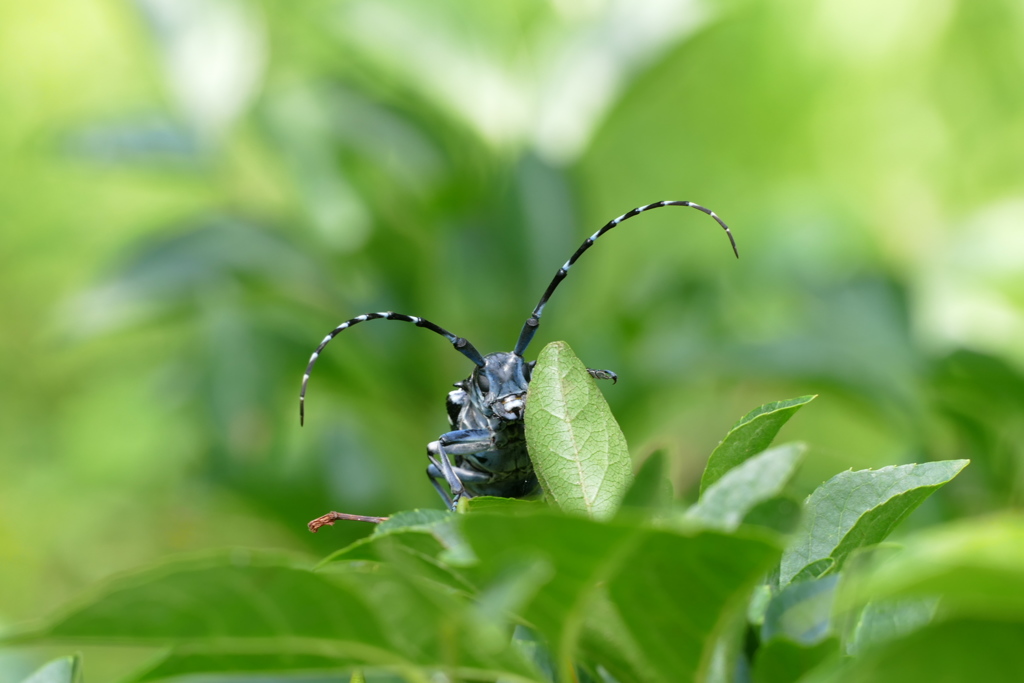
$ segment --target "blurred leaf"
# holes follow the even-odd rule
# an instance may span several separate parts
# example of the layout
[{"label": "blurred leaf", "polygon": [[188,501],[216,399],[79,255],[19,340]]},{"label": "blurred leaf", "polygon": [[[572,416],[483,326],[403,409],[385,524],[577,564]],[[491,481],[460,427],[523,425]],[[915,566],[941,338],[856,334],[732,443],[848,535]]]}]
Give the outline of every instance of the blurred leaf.
[{"label": "blurred leaf", "polygon": [[766,583],[756,587],[753,592],[747,608],[747,621],[754,626],[759,626],[763,624],[768,606],[773,596],[773,592],[770,585]]},{"label": "blurred leaf", "polygon": [[[336,563],[349,562],[371,562],[386,564],[423,579],[428,579],[456,590],[464,591],[470,588],[469,578],[455,567],[472,561],[468,548],[463,547],[451,552],[434,534],[421,530],[409,530],[402,532],[395,532],[380,537],[372,536],[352,544],[334,553],[323,561],[318,568],[326,568]],[[460,561],[449,562],[450,555],[454,555]]]},{"label": "blurred leaf", "polygon": [[648,661],[643,649],[625,623],[617,607],[611,600],[606,590],[599,590],[589,603],[580,638],[579,648],[581,653],[591,660],[599,662],[620,683],[655,681],[659,680],[657,671]]},{"label": "blurred leaf", "polygon": [[931,494],[958,474],[970,461],[955,460],[887,467],[877,470],[851,471],[840,473],[815,490],[807,499],[804,527],[783,555],[779,584],[784,586],[807,565],[831,557],[836,563],[830,571],[837,570],[850,552],[857,548],[881,542],[912,511]]},{"label": "blurred leaf", "polygon": [[555,680],[556,674],[556,668],[551,655],[550,649],[544,641],[531,629],[521,624],[513,629],[512,643],[515,648],[542,673],[542,680],[548,683]]},{"label": "blurred leaf", "polygon": [[458,517],[447,511],[436,510],[415,510],[397,513],[377,526],[373,534],[336,551],[323,560],[317,567],[325,567],[334,563],[358,561],[389,562],[423,578],[428,578],[458,590],[469,588],[468,578],[455,567],[472,564],[475,560],[471,550],[457,529]]},{"label": "blurred leaf", "polygon": [[133,682],[142,683],[195,674],[230,674],[234,677],[247,673],[265,676],[272,673],[278,676],[287,676],[288,672],[302,676],[301,681],[307,681],[311,672],[335,672],[352,667],[347,658],[337,658],[326,655],[295,653],[258,653],[240,654],[191,652],[182,647],[173,651],[155,664],[132,678]]},{"label": "blurred leaf", "polygon": [[498,650],[508,643],[508,636],[513,624],[520,621],[517,615],[521,614],[525,605],[535,598],[542,586],[551,580],[553,569],[549,561],[544,557],[533,556],[510,560],[493,577],[477,595],[469,615],[476,622],[471,626],[478,641],[484,643],[492,650]]},{"label": "blurred leaf", "polygon": [[816,645],[831,634],[831,622],[838,576],[833,575],[822,578],[792,583],[784,587],[772,599],[767,608],[761,630],[761,640],[766,643],[776,638],[784,637],[796,643],[807,646]]},{"label": "blurred leaf", "polygon": [[[282,663],[281,655],[318,655],[289,660],[292,669],[301,665],[323,668],[325,656],[341,667],[361,664],[385,666],[452,666],[468,677],[490,672],[530,678],[533,674],[505,643],[477,637],[478,616],[469,616],[465,603],[430,583],[418,584],[382,567],[371,573],[334,571],[314,573],[286,557],[237,550],[230,554],[170,564],[112,582],[97,597],[53,620],[46,627],[14,637],[20,644],[72,639],[98,644],[187,646],[190,658],[180,666],[206,664],[220,668],[228,661],[244,669]],[[221,660],[207,655],[229,655],[229,660]]]},{"label": "blurred leaf", "polygon": [[25,679],[21,683],[78,683],[81,679],[81,658],[78,654],[60,658],[49,662]]},{"label": "blurred leaf", "polygon": [[457,518],[447,511],[426,509],[399,512],[377,524],[370,536],[361,539],[333,553],[321,562],[320,566],[341,560],[372,559],[376,548],[390,542],[389,537],[395,537],[395,543],[407,543],[418,552],[429,552],[430,547],[438,551],[430,554],[435,556],[442,550],[450,551],[458,557],[472,557],[456,529]]},{"label": "blurred leaf", "polygon": [[[479,568],[484,581],[499,575],[515,557],[537,557],[547,562],[552,571],[550,580],[539,588],[520,614],[549,641],[558,658],[572,657],[584,623],[591,623],[583,647],[602,665],[633,670],[639,667],[655,672],[655,681],[672,681],[693,676],[708,664],[715,636],[759,578],[779,556],[779,549],[765,536],[704,531],[688,534],[648,530],[617,523],[603,523],[549,514],[518,518],[479,514],[465,516],[464,531],[480,562]],[[620,633],[595,626],[588,613],[593,602],[597,614],[618,614],[625,630]],[[597,643],[617,641],[627,649],[606,651]],[[605,582],[609,604],[601,605],[597,588]]]},{"label": "blurred leaf", "polygon": [[800,570],[791,580],[792,583],[813,580],[825,574],[832,569],[836,563],[834,559],[830,557],[818,560],[807,565]]},{"label": "blurred leaf", "polygon": [[653,532],[644,536],[628,556],[626,565],[608,582],[609,594],[629,632],[660,681],[699,680],[709,667],[717,638],[723,636],[724,627],[732,621],[737,609],[741,609],[757,581],[778,557],[778,549],[762,535],[727,535],[709,531],[682,536],[671,532]]},{"label": "blurred leaf", "polygon": [[665,453],[662,449],[653,453],[644,461],[623,498],[621,504],[621,510],[631,509],[638,510],[657,510],[667,507],[672,501],[672,487],[668,477],[668,465]]},{"label": "blurred leaf", "polygon": [[975,495],[970,502],[970,511],[999,508],[1005,504],[1020,505],[1022,492],[1021,475],[1024,470],[1024,376],[1015,364],[1006,359],[972,350],[959,349],[933,363],[931,378],[935,402],[953,429],[956,437],[950,445],[949,435],[942,435],[943,445],[959,455],[970,456],[974,464],[971,469],[972,478],[981,480],[988,496]]},{"label": "blurred leaf", "polygon": [[195,130],[167,118],[151,117],[140,117],[110,123],[88,124],[71,131],[66,135],[65,146],[72,155],[81,155],[85,160],[111,165],[128,163],[157,165],[162,164],[197,165],[204,160],[207,152]]},{"label": "blurred leaf", "polygon": [[744,461],[730,470],[701,493],[699,501],[687,510],[683,519],[698,522],[709,527],[731,530],[737,528],[747,514],[759,504],[780,494],[795,472],[806,448],[801,444],[787,444],[763,452]]},{"label": "blurred leaf", "polygon": [[1024,520],[1018,515],[1002,515],[986,518],[965,520],[918,533],[908,538],[900,551],[853,574],[843,587],[839,602],[844,609],[855,608],[869,600],[941,597],[942,613],[975,618],[1024,619]]},{"label": "blurred leaf", "polygon": [[[409,662],[422,668],[451,667],[453,675],[469,678],[512,676],[535,680],[536,674],[511,646],[503,623],[489,620],[492,615],[465,600],[459,594],[413,575],[400,573],[387,565],[369,572],[332,570],[338,580],[372,606],[374,616],[388,639],[387,647],[364,662],[367,666]],[[484,594],[498,582],[492,581],[485,585]],[[529,587],[519,583],[515,587]],[[506,587],[496,586],[499,591]]]},{"label": "blurred leaf", "polygon": [[794,532],[799,526],[802,517],[803,507],[801,502],[787,495],[781,495],[766,500],[758,504],[749,511],[743,519],[742,523],[746,525],[761,526],[782,534],[789,534]]},{"label": "blurred leaf", "polygon": [[376,526],[373,532],[373,536],[380,536],[397,531],[418,530],[430,530],[439,524],[451,521],[451,515],[448,511],[429,509],[415,509],[417,510],[401,511],[391,516]]},{"label": "blurred leaf", "polygon": [[[745,681],[749,680],[749,662],[745,651],[748,644],[749,630],[747,626],[746,610],[736,609],[729,614],[728,620],[720,624],[712,644],[703,680],[707,683],[735,683],[739,680]],[[752,594],[748,592],[741,599],[748,603],[752,598]]]},{"label": "blurred leaf", "polygon": [[710,457],[701,480],[700,491],[701,495],[728,471],[768,448],[780,429],[796,411],[816,397],[811,395],[765,404],[753,410],[739,420],[713,452]]},{"label": "blurred leaf", "polygon": [[509,515],[529,515],[551,509],[543,501],[537,500],[504,498],[488,496],[480,496],[466,499],[467,511],[471,513],[484,512],[491,512]]},{"label": "blurred leaf", "polygon": [[938,598],[908,598],[899,600],[883,600],[869,602],[860,613],[850,641],[846,648],[848,654],[857,655],[874,647],[908,634],[929,623],[935,614],[939,603]]},{"label": "blurred leaf", "polygon": [[780,637],[760,646],[753,661],[752,679],[753,683],[794,683],[800,680],[805,673],[809,672],[828,658],[839,653],[838,640],[834,638],[827,638],[813,645],[807,645],[792,641],[785,637]]},{"label": "blurred leaf", "polygon": [[574,630],[573,624],[579,621],[583,604],[597,581],[618,566],[625,544],[640,532],[636,527],[618,524],[601,524],[582,518],[568,517],[549,512],[516,518],[492,514],[472,514],[464,516],[463,531],[479,561],[478,570],[484,584],[502,575],[508,566],[525,558],[536,558],[546,561],[552,569],[551,580],[540,587],[535,598],[524,607],[521,614],[556,649],[563,645],[563,637]]},{"label": "blurred leaf", "polygon": [[624,437],[602,394],[582,363],[565,342],[552,342],[541,351],[530,384],[526,414],[526,437],[532,462],[545,493],[563,510],[606,519],[615,512],[632,479],[630,458]]},{"label": "blurred leaf", "polygon": [[322,561],[318,568],[337,562],[346,561],[385,561],[388,554],[385,549],[403,548],[410,553],[436,558],[444,549],[443,543],[427,529],[407,529],[405,530],[396,530],[380,536],[373,535],[357,541],[333,553]]},{"label": "blurred leaf", "polygon": [[[113,581],[96,597],[54,619],[47,627],[23,635],[20,639],[66,638],[116,640],[140,645],[221,637],[271,638],[283,635],[298,637],[326,637],[363,644],[382,643],[383,635],[375,628],[373,616],[360,598],[325,575],[311,573],[287,556],[254,553],[240,550],[207,558],[173,563]],[[333,613],[350,615],[344,622],[333,619]]]},{"label": "blurred leaf", "polygon": [[845,683],[905,683],[909,681],[925,681],[941,683],[958,683],[962,681],[984,681],[988,683],[1014,683],[1024,680],[1024,659],[1020,655],[1020,643],[1024,641],[1024,623],[1012,621],[994,621],[958,619],[929,625],[884,646],[838,665],[830,673],[813,676],[814,683],[829,681]]},{"label": "blurred leaf", "polygon": [[74,303],[75,324],[90,332],[107,331],[107,327],[126,322],[136,323],[138,315],[150,315],[170,307],[190,307],[202,305],[198,295],[227,287],[233,282],[276,282],[286,292],[301,287],[311,291],[325,284],[328,277],[318,262],[285,236],[247,220],[232,218],[207,218],[191,226],[180,227],[171,233],[152,235],[134,245],[99,285],[81,295]]}]

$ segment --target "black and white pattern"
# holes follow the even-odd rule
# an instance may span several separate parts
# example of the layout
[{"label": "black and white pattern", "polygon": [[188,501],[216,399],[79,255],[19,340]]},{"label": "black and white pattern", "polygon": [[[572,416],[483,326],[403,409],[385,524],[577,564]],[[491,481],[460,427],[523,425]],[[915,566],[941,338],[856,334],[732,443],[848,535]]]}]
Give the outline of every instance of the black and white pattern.
[{"label": "black and white pattern", "polygon": [[388,311],[360,315],[342,323],[335,328],[325,337],[312,354],[309,361],[302,380],[299,400],[300,404],[300,424],[304,424],[304,401],[311,372],[320,354],[330,341],[343,331],[362,322],[369,320],[381,319],[408,322],[430,330],[446,338],[454,347],[478,366],[482,366],[484,362],[482,357],[472,344],[465,339],[457,336],[435,324],[423,318]]},{"label": "black and white pattern", "polygon": [[[428,477],[449,508],[454,509],[461,496],[492,495],[510,497],[523,497],[537,492],[538,485],[526,447],[523,421],[528,387],[534,362],[525,362],[523,354],[537,331],[544,308],[558,285],[583,253],[604,234],[624,221],[649,210],[670,206],[694,208],[709,215],[724,229],[738,258],[738,251],[730,229],[713,211],[689,201],[663,201],[636,208],[610,221],[586,240],[557,272],[523,327],[513,351],[482,355],[466,340],[423,318],[390,312],[368,313],[343,322],[327,335],[312,354],[303,377],[300,393],[300,423],[304,422],[304,400],[312,368],[326,345],[344,330],[367,320],[382,319],[408,322],[430,330],[444,337],[476,366],[468,378],[455,384],[456,391],[449,392],[446,404],[452,431],[443,434],[428,445]],[[616,374],[609,370],[587,369],[593,378],[617,380]],[[443,478],[448,492],[440,485]]]},{"label": "black and white pattern", "polygon": [[603,235],[624,221],[649,210],[671,206],[678,206],[696,209],[710,216],[725,230],[735,254],[738,258],[738,250],[730,229],[714,212],[698,204],[687,201],[663,201],[636,208],[606,223],[602,228],[586,239],[583,243],[562,267],[557,272],[545,291],[530,317],[525,323],[513,352],[519,355],[523,354],[536,332],[545,306],[555,290],[581,255],[585,252]]}]

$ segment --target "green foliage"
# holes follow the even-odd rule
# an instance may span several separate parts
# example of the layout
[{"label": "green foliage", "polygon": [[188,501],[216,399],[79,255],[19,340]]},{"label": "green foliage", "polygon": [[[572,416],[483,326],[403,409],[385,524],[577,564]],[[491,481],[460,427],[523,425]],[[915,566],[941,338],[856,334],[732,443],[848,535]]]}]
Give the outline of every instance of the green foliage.
[{"label": "green foliage", "polygon": [[863,594],[890,600],[918,599],[942,595],[941,604],[943,613],[975,618],[1004,618],[1010,620],[1024,620],[1024,522],[1018,514],[1004,514],[973,520],[963,520],[922,532],[907,540],[899,553],[877,553],[877,557],[869,556],[854,581],[850,581],[841,597],[847,605],[863,602]]},{"label": "green foliage", "polygon": [[76,656],[64,657],[51,661],[27,678],[21,683],[81,683],[81,656]]},{"label": "green foliage", "polygon": [[960,460],[913,465],[893,466],[880,469],[840,473],[815,490],[805,503],[806,516],[804,527],[784,554],[780,571],[780,584],[784,585],[810,566],[827,561],[815,575],[840,568],[848,554],[858,548],[879,543],[887,537],[900,521],[936,490],[957,475],[970,461]]},{"label": "green foliage", "polygon": [[784,424],[803,406],[813,400],[816,396],[804,396],[798,398],[766,404],[752,411],[739,420],[713,452],[702,477],[700,489],[702,495],[727,472],[768,447]]},{"label": "green foliage", "polygon": [[939,621],[829,670],[822,672],[809,680],[817,682],[866,683],[901,683],[907,681],[947,681],[982,680],[997,683],[1011,683],[1024,678],[1024,662],[1020,655],[1019,645],[1024,635],[1024,623],[1013,621],[951,618]]},{"label": "green foliage", "polygon": [[526,425],[526,434],[531,460],[544,491],[562,510],[598,518],[607,518],[615,512],[632,479],[630,459],[625,439],[602,394],[582,363],[565,342],[553,342],[545,347],[540,354],[530,384]]},{"label": "green foliage", "polygon": [[[569,340],[588,364],[615,369],[623,380],[606,395],[638,459],[662,448],[666,461],[647,460],[615,520],[683,528],[671,490],[692,501],[705,457],[735,417],[763,399],[821,392],[829,399],[800,415],[800,434],[813,448],[784,490],[742,514],[742,525],[790,533],[813,487],[841,470],[970,457],[973,464],[913,521],[935,525],[1024,503],[1024,283],[1017,244],[1024,215],[1024,100],[1020,0],[909,0],[882,14],[877,3],[752,0],[736,3],[642,3],[624,13],[619,3],[366,0],[315,2],[40,1],[0,3],[0,214],[0,321],[0,625],[31,619],[109,575],[175,554],[234,545],[286,549],[322,558],[369,533],[358,523],[309,534],[300,522],[336,507],[373,515],[439,504],[423,476],[422,445],[444,430],[443,391],[471,369],[441,339],[403,325],[366,325],[338,339],[316,369],[306,429],[299,433],[293,395],[312,346],[341,319],[386,308],[425,316],[470,338],[482,351],[505,350],[553,273],[584,237],[627,208],[662,198],[694,199],[714,209],[733,227],[744,258],[734,263],[712,222],[696,212],[655,212],[616,230],[585,256],[549,306],[542,334]],[[441,525],[352,547],[360,562],[399,562],[461,591],[472,555]],[[908,596],[851,610],[836,623],[845,653],[907,636],[921,617],[944,618],[932,597]],[[790,583],[841,573],[840,592],[867,554],[855,549],[837,570],[831,554],[800,569]],[[20,680],[54,653],[29,649],[0,656],[0,680]],[[994,617],[958,616],[980,679],[1001,661],[966,623]],[[956,576],[1012,573],[1018,562],[1004,545],[1006,568],[953,572],[940,589],[968,592]],[[762,663],[812,660],[779,639],[766,644]],[[480,500],[466,508],[525,517],[532,507]],[[116,681],[130,663],[94,675]]]},{"label": "green foliage", "polygon": [[826,639],[808,647],[799,644],[785,638],[779,638],[764,644],[757,652],[753,664],[752,677],[753,683],[791,683],[798,680],[809,671],[836,654],[838,645],[836,639]]},{"label": "green foliage", "polygon": [[[711,463],[720,474],[691,508],[663,513],[664,458],[653,456],[627,492],[623,475],[608,481],[608,443],[618,428],[583,366],[564,343],[543,351],[535,371],[540,406],[530,427],[531,451],[539,460],[560,453],[605,496],[601,505],[576,506],[580,481],[549,468],[547,502],[471,498],[457,514],[423,509],[397,513],[315,567],[301,558],[277,553],[235,550],[163,565],[118,579],[40,627],[9,635],[8,644],[75,643],[167,647],[166,654],[130,679],[155,682],[190,675],[250,674],[289,677],[350,673],[354,681],[388,674],[419,683],[442,671],[449,679],[532,682],[569,681],[597,673],[620,683],[668,683],[681,680],[733,683],[743,670],[757,683],[809,680],[865,680],[901,657],[922,658],[929,637],[946,644],[975,624],[992,637],[986,652],[1000,652],[1016,633],[1014,623],[1001,630],[995,618],[1024,623],[1024,602],[1002,596],[1023,594],[1024,557],[996,551],[1003,544],[1024,548],[1020,521],[1010,518],[920,534],[899,554],[877,546],[914,507],[964,468],[964,460],[843,473],[822,484],[803,504],[804,523],[791,537],[774,531],[783,508],[764,505],[783,498],[806,449],[795,443],[769,448],[770,422],[808,399],[768,404],[750,413],[740,425],[764,422],[760,429],[734,429],[727,439],[733,452],[765,446],[724,470],[721,458]],[[616,516],[618,501],[625,499],[631,508]]]},{"label": "green foliage", "polygon": [[789,584],[777,592],[768,604],[760,631],[761,639],[767,643],[780,637],[802,645],[814,645],[822,641],[831,634],[831,623],[837,577],[832,575]]},{"label": "green foliage", "polygon": [[801,444],[787,444],[776,448],[765,450],[730,469],[703,492],[698,502],[686,511],[684,519],[710,526],[716,526],[728,529],[736,529],[749,512],[757,506],[781,494],[784,488],[795,473],[806,448]]},{"label": "green foliage", "polygon": [[668,476],[667,468],[668,464],[664,451],[656,451],[644,461],[633,480],[622,501],[620,509],[628,514],[631,511],[659,511],[670,506],[673,495],[672,486]]}]

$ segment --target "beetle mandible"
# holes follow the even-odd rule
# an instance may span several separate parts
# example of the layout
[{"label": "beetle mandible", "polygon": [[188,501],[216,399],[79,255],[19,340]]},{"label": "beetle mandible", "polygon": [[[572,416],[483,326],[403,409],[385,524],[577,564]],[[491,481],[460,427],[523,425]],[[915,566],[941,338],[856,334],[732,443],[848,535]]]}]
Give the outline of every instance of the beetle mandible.
[{"label": "beetle mandible", "polygon": [[[649,210],[671,206],[689,207],[704,212],[723,227],[738,258],[736,243],[727,225],[711,210],[690,201],[662,201],[636,208],[610,221],[586,240],[557,272],[524,325],[513,351],[482,355],[470,342],[423,318],[390,312],[364,314],[341,323],[326,336],[312,354],[302,380],[300,395],[300,423],[304,423],[305,394],[313,367],[326,345],[345,329],[368,320],[382,319],[409,322],[443,336],[476,366],[468,378],[456,383],[447,398],[447,413],[452,430],[441,435],[427,446],[429,479],[448,507],[454,510],[460,498],[487,495],[524,498],[540,488],[527,451],[524,424],[527,391],[535,361],[525,361],[523,355],[538,329],[544,308],[555,290],[581,255],[604,234],[624,221]],[[587,369],[594,378],[617,380],[616,374],[608,370]],[[443,479],[449,491],[439,483]]]}]

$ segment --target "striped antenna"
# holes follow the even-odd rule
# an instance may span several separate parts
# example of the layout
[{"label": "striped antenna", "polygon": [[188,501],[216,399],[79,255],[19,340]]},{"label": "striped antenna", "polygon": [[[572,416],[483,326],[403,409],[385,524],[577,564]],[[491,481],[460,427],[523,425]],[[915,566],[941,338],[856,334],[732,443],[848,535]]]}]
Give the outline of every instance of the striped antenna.
[{"label": "striped antenna", "polygon": [[300,419],[300,425],[304,423],[304,400],[311,372],[319,356],[328,343],[344,330],[359,323],[369,320],[382,319],[408,322],[430,330],[448,339],[458,351],[474,362],[478,366],[482,367],[485,363],[482,357],[475,347],[467,340],[455,335],[435,324],[423,318],[395,313],[389,311],[361,315],[340,324],[329,333],[318,346],[311,356],[302,380],[299,399]]},{"label": "striped antenna", "polygon": [[622,222],[649,210],[670,206],[680,206],[696,209],[710,216],[725,230],[737,259],[739,256],[737,246],[729,228],[714,212],[698,204],[687,201],[663,201],[636,208],[610,221],[594,234],[586,239],[571,257],[557,272],[538,303],[529,319],[525,322],[513,353],[521,357],[535,334],[539,326],[544,307],[559,284],[567,275],[569,270],[582,254],[590,248],[598,238]]}]

